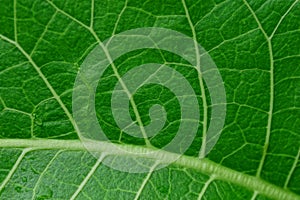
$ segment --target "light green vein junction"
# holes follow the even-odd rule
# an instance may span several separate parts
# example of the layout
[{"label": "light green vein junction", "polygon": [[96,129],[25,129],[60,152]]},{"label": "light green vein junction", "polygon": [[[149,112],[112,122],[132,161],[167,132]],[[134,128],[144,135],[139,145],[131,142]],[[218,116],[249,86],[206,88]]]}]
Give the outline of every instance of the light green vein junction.
[{"label": "light green vein junction", "polygon": [[[185,156],[181,156],[174,164],[187,168],[194,169],[210,176],[213,176],[215,180],[220,180],[227,181],[240,186],[247,188],[260,194],[273,199],[296,200],[300,200],[299,196],[287,190],[274,185],[259,178],[238,172],[206,159],[199,159],[195,157]],[[78,140],[67,140],[45,139],[0,139],[0,147],[9,148],[31,148],[32,150],[47,149],[55,149],[75,151],[86,151],[86,150],[82,143]],[[130,152],[139,154],[143,153],[145,158],[155,158],[162,161],[165,158],[174,157],[179,155],[164,151],[157,151],[153,154],[154,150],[146,147],[121,144],[114,144],[106,142],[90,142],[88,144],[93,151],[108,153],[108,152],[113,155],[124,155]]]}]

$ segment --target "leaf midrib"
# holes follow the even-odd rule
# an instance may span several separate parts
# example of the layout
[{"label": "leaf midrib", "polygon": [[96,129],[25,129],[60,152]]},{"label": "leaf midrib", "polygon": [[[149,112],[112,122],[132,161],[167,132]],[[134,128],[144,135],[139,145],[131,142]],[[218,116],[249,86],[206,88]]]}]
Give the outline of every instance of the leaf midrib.
[{"label": "leaf midrib", "polygon": [[[265,181],[257,177],[251,176],[231,169],[209,160],[207,158],[199,159],[196,157],[187,156],[183,155],[174,162],[174,164],[187,168],[194,169],[210,176],[214,176],[216,180],[221,180],[230,182],[256,192],[267,197],[274,199],[300,200],[300,196],[296,195],[296,194]],[[85,147],[80,140],[69,140],[47,139],[0,139],[0,148],[31,148],[32,150],[53,149],[76,151],[86,151]],[[99,152],[108,152],[112,155],[129,154],[128,152],[139,154],[143,153],[145,158],[160,159],[179,156],[176,154],[164,151],[160,151],[153,153],[155,150],[142,146],[123,144],[113,144],[109,142],[88,142],[89,149]]]}]

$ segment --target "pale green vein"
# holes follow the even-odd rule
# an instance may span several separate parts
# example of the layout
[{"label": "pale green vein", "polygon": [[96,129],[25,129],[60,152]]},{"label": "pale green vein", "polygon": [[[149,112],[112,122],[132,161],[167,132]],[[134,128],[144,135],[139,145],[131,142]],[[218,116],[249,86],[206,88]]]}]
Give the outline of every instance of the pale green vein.
[{"label": "pale green vein", "polygon": [[[224,160],[225,160],[233,155],[234,155],[238,152],[240,151],[247,146],[247,143],[244,144],[230,153],[225,156],[224,155],[220,161],[220,164],[223,164]],[[244,136],[244,133],[243,134]]]},{"label": "pale green vein", "polygon": [[7,72],[13,69],[26,65],[28,62],[29,61],[27,61],[14,65],[10,66],[1,71],[0,70],[0,75],[5,73],[6,72]]},{"label": "pale green vein", "polygon": [[266,158],[269,145],[270,136],[271,132],[272,120],[274,104],[274,76],[274,62],[272,45],[271,40],[273,36],[277,30],[283,20],[298,1],[299,0],[297,0],[292,4],[281,18],[275,27],[270,36],[267,35],[254,11],[246,0],[243,0],[246,6],[249,10],[257,23],[267,42],[269,50],[270,68],[270,102],[268,115],[268,119],[266,135],[262,158],[259,165],[256,176],[260,176],[264,163]]},{"label": "pale green vein", "polygon": [[89,172],[82,182],[81,183],[70,199],[70,200],[74,200],[79,194],[83,189],[92,176],[95,172],[105,157],[105,154],[101,154],[101,155]]},{"label": "pale green vein", "polygon": [[[281,199],[290,200],[300,200],[300,196],[297,195],[288,190],[279,187],[265,181],[257,177],[248,175],[223,166],[207,159],[201,159],[194,157],[186,156],[182,156],[173,163],[185,168],[194,169],[210,176],[214,176],[216,180],[220,180],[227,181],[246,188],[253,191],[257,191],[257,193],[273,199],[283,200]],[[78,140],[66,140],[44,139],[0,139],[0,147],[9,148],[29,148],[27,147],[38,149],[56,149],[77,151],[86,151],[86,150],[82,143]],[[164,158],[175,158],[179,155],[168,152],[162,150],[158,151],[142,146],[119,144],[113,144],[105,142],[92,142],[86,143],[92,151],[101,152],[117,155],[128,155],[130,151],[134,154],[142,154],[146,158],[156,159],[160,161],[164,160]]]},{"label": "pale green vein", "polygon": [[17,1],[18,0],[14,0],[13,2],[14,10],[14,39],[17,43],[18,40],[17,31],[17,7],[16,9],[17,5],[16,7]]},{"label": "pale green vein", "polygon": [[[131,97],[131,94],[126,85],[123,81],[112,59],[108,50],[97,35],[95,31],[90,27],[87,26],[78,20],[59,8],[52,2],[48,0],[47,1],[48,3],[59,12],[68,17],[72,20],[76,22],[88,30],[93,36],[103,50],[106,56],[110,63],[114,73],[128,97]],[[145,142],[147,146],[151,147],[152,146],[148,138],[145,130],[139,113],[136,105],[133,98],[129,98],[130,103],[132,107],[142,134]],[[75,128],[79,134],[79,130],[78,128]],[[77,127],[76,125],[75,123],[75,127]]]},{"label": "pale green vein", "polygon": [[239,35],[232,38],[223,40],[222,42],[201,54],[202,55],[208,54],[219,48],[223,45],[237,40],[240,39],[242,39],[246,37],[252,37],[254,36],[250,34],[257,32],[255,31],[258,31],[258,28],[256,28],[251,30],[250,30],[244,33]]},{"label": "pale green vein", "polygon": [[4,108],[8,108],[7,107],[1,96],[0,97],[0,101]]},{"label": "pale green vein", "polygon": [[158,163],[155,163],[150,169],[148,173],[144,179],[138,191],[137,192],[135,197],[134,200],[138,200],[145,186],[149,180],[155,169]]},{"label": "pale green vein", "polygon": [[[0,194],[4,188],[9,181],[19,166],[21,162],[27,153],[33,149],[29,148],[25,148],[20,155],[16,161],[14,165],[6,177],[3,181],[0,186]],[[0,144],[2,144],[1,142]]]},{"label": "pale green vein", "polygon": [[94,9],[95,11],[94,7],[95,1],[93,0],[91,0],[91,9],[90,24],[90,28],[92,29],[94,25]]},{"label": "pale green vein", "polygon": [[[215,6],[208,12],[197,21],[194,26],[195,27],[199,26],[202,21],[203,23],[203,19],[204,21],[207,17],[212,15],[216,10],[217,9],[222,6],[224,7],[227,5],[222,5],[228,3],[226,2],[228,1],[224,1]],[[190,9],[191,9],[195,6],[193,4],[191,7],[190,5]]]},{"label": "pale green vein", "polygon": [[90,30],[90,27],[86,25],[80,21],[69,14],[65,12],[56,6],[52,1],[48,0],[46,0],[49,4],[59,12],[61,13],[72,20],[73,21],[77,23],[83,27],[89,30]]},{"label": "pale green vein", "polygon": [[276,32],[281,23],[286,16],[296,4],[298,1],[299,0],[296,0],[281,17],[279,21],[271,34],[269,38],[272,39],[272,38]]},{"label": "pale green vein", "polygon": [[41,70],[33,60],[29,54],[16,42],[0,34],[0,38],[16,46],[19,51],[27,58],[29,62],[34,68],[40,77],[46,85],[48,89],[49,89],[53,96],[61,107],[69,119],[73,126],[76,131],[78,132],[79,130],[73,118],[73,117],[65,105],[60,98],[60,97],[56,92],[50,83]]},{"label": "pale green vein", "polygon": [[[298,59],[300,56],[300,55],[290,55],[292,56],[287,56],[280,58],[274,59],[274,61],[282,61],[288,59],[294,59],[294,58]],[[299,31],[298,29],[297,32]]]},{"label": "pale green vein", "polygon": [[32,50],[30,54],[29,53],[30,57],[32,57],[33,54],[38,46],[42,40],[44,36],[48,30],[49,25],[52,23],[55,18],[55,17],[57,13],[57,10],[52,16],[51,18],[46,25],[44,29],[44,30],[39,38],[35,44],[35,45]]},{"label": "pale green vein", "polygon": [[290,76],[292,77],[287,77],[280,80],[275,83],[275,86],[285,81],[289,81],[296,80],[297,82],[297,79],[300,79],[300,76]]},{"label": "pale green vein", "polygon": [[291,178],[297,166],[299,160],[300,154],[300,149],[299,147],[298,154],[296,156],[290,171],[289,172],[289,173],[286,179],[284,186],[285,190],[287,188]]},{"label": "pale green vein", "polygon": [[32,200],[35,200],[36,198],[36,192],[38,185],[39,187],[40,182],[44,176],[46,172],[47,172],[49,168],[57,157],[62,151],[61,149],[60,151],[59,151],[55,154],[47,165],[42,172],[39,177],[33,189],[33,191]]},{"label": "pale green vein", "polygon": [[31,117],[31,113],[29,113],[19,110],[12,108],[5,107],[3,110],[4,112],[5,110],[8,111],[15,112],[26,115],[30,117]]},{"label": "pale green vein", "polygon": [[[120,21],[121,17],[126,9],[128,2],[128,0],[125,0],[124,6],[123,7],[121,11],[118,16],[117,20],[114,26],[114,28],[112,32],[112,36],[114,36],[116,32],[118,25]],[[109,43],[110,42],[107,42],[107,46]]]},{"label": "pale green vein", "polygon": [[258,194],[257,191],[254,191],[253,196],[252,194],[251,200],[255,200]]},{"label": "pale green vein", "polygon": [[131,104],[135,115],[145,142],[148,147],[152,146],[149,140],[148,139],[145,129],[143,124],[139,113],[136,105],[133,98],[130,98],[132,96],[126,85],[123,81],[119,73],[118,72],[117,68],[114,63],[106,47],[105,46],[98,37],[94,30],[90,30],[95,39],[97,40],[100,46],[103,50],[110,63],[114,73],[120,83],[120,84],[129,98],[130,103]]},{"label": "pale green vein", "polygon": [[269,50],[270,68],[270,96],[268,116],[267,128],[266,133],[265,140],[262,157],[260,161],[259,166],[257,170],[256,176],[259,177],[261,173],[267,154],[268,149],[269,145],[271,131],[272,121],[274,102],[274,66],[273,53],[271,41],[262,26],[254,11],[251,7],[246,0],[243,0],[243,1],[255,20],[258,25],[258,26],[265,38],[267,42]]},{"label": "pale green vein", "polygon": [[192,35],[194,43],[196,58],[196,68],[198,72],[198,79],[201,91],[201,96],[203,107],[203,123],[202,138],[202,142],[201,147],[199,153],[199,158],[204,158],[205,156],[206,150],[207,134],[208,114],[208,109],[206,97],[205,93],[205,89],[203,79],[201,70],[200,65],[200,54],[197,41],[196,32],[189,13],[188,9],[186,5],[185,0],[182,0],[182,2],[186,15],[189,25],[192,31]]},{"label": "pale green vein", "polygon": [[211,183],[214,179],[214,176],[211,176],[206,182],[202,188],[198,196],[198,200],[201,200],[203,197],[207,189]]}]

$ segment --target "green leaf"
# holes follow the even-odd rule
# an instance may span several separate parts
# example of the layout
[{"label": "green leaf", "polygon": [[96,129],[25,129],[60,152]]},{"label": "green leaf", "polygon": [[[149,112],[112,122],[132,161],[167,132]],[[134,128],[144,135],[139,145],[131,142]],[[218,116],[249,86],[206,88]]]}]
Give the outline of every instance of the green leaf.
[{"label": "green leaf", "polygon": [[[227,0],[137,1],[98,0],[86,1],[64,0],[32,0],[18,1],[0,0],[0,193],[0,199],[250,199],[300,199],[300,47],[300,4],[298,0]],[[224,82],[226,94],[226,119],[218,142],[204,159],[207,129],[212,122],[213,102],[208,83],[199,76],[197,69],[185,59],[173,53],[159,49],[139,49],[118,57],[104,72],[98,83],[95,99],[96,117],[103,131],[112,143],[105,141],[89,143],[92,155],[80,141],[77,125],[72,112],[72,96],[76,77],[88,55],[103,41],[127,30],[146,27],[157,27],[171,29],[186,35],[196,41],[205,49],[216,65]],[[150,147],[144,138],[137,138],[121,130],[115,121],[111,106],[112,91],[118,82],[118,75],[123,76],[132,69],[147,63],[166,64],[181,74],[189,82],[195,93],[199,104],[200,119],[197,134],[192,143],[180,158],[170,165],[159,169],[149,161],[175,157],[175,153],[164,151],[153,154],[154,148],[162,148],[174,138],[180,126],[180,103],[173,92],[166,87],[156,84],[146,84],[139,88],[130,100],[135,104],[128,104],[131,119],[145,126],[151,124],[150,108],[156,104],[163,106],[167,114],[164,126],[157,135],[148,139]],[[145,166],[150,168],[148,173],[132,173],[111,168],[110,163],[126,167],[129,162],[136,163],[136,167]],[[146,153],[138,156],[123,152]],[[116,146],[122,153],[115,151]]]}]

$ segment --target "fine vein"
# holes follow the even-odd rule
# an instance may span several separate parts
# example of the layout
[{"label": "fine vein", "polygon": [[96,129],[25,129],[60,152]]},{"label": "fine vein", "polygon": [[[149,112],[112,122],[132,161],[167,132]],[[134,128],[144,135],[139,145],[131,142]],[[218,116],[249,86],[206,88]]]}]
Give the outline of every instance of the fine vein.
[{"label": "fine vein", "polygon": [[45,168],[44,169],[40,175],[33,189],[33,191],[32,200],[35,200],[36,198],[36,190],[38,187],[40,183],[40,182],[44,176],[46,172],[47,172],[49,168],[55,160],[57,157],[62,151],[58,151],[52,158]]}]

